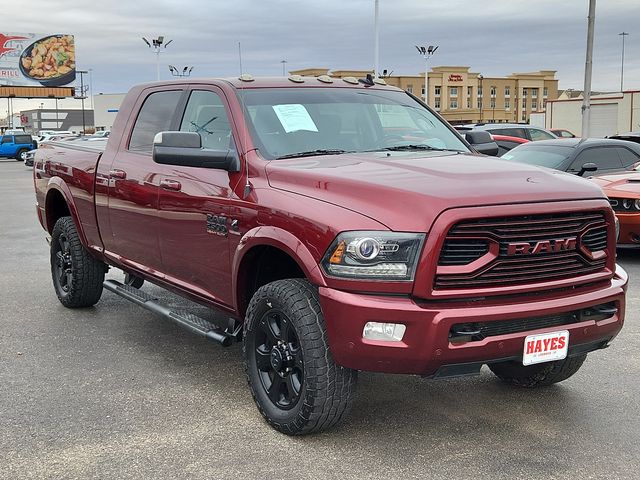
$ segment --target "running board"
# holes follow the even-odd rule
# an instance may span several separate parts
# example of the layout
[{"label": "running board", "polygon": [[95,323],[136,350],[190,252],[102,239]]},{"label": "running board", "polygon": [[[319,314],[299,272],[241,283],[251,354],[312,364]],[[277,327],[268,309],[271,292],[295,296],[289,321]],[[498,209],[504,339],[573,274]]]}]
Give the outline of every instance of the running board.
[{"label": "running board", "polygon": [[233,342],[239,338],[239,333],[240,329],[235,327],[231,322],[228,330],[223,330],[216,325],[206,320],[191,313],[174,311],[160,303],[159,299],[147,294],[139,289],[126,285],[114,280],[105,280],[103,286],[108,290],[150,311],[160,315],[193,333],[203,336],[224,346],[230,346]]}]

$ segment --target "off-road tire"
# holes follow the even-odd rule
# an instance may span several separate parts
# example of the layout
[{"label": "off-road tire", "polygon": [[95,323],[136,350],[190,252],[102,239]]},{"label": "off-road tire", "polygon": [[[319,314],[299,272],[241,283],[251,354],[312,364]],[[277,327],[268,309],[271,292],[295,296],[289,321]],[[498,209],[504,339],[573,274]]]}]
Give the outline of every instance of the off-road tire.
[{"label": "off-road tire", "polygon": [[502,381],[509,384],[521,387],[530,388],[548,386],[566,380],[577,372],[580,368],[585,360],[587,355],[583,354],[552,362],[536,364],[535,365],[525,366],[518,362],[513,361],[489,364],[490,370]]},{"label": "off-road tire", "polygon": [[22,155],[27,153],[28,151],[29,150],[22,148],[24,149],[21,149],[16,152],[15,159],[18,161],[24,161],[25,159],[26,158],[22,158]]},{"label": "off-road tire", "polygon": [[[54,288],[59,300],[67,308],[79,308],[93,306],[100,299],[103,289],[103,285],[106,268],[105,264],[91,256],[81,243],[75,224],[70,216],[66,216],[57,220],[52,233],[51,244],[51,269]],[[64,263],[64,271],[69,272],[70,276],[63,276],[60,262]],[[59,256],[64,257],[64,262]]]},{"label": "off-road tire", "polygon": [[[317,289],[304,279],[287,279],[272,282],[258,289],[251,300],[246,315],[243,346],[247,379],[253,397],[261,414],[274,429],[289,435],[302,435],[321,431],[330,428],[346,417],[353,401],[357,379],[357,371],[335,365],[330,351],[325,324],[319,302]],[[260,323],[273,311],[282,312],[288,320],[289,329],[293,328],[297,337],[298,347],[295,351],[303,355],[303,375],[297,403],[287,409],[281,408],[268,397],[257,363]]]}]

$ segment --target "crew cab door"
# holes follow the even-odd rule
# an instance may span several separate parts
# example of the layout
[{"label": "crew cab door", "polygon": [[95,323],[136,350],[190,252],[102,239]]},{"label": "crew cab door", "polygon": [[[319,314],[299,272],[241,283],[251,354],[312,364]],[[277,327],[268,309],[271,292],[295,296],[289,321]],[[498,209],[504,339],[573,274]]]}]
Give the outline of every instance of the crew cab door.
[{"label": "crew cab door", "polygon": [[126,130],[130,135],[125,134],[118,149],[109,158],[109,152],[105,152],[98,165],[96,180],[98,188],[107,190],[107,209],[101,207],[96,196],[98,220],[106,254],[114,257],[123,264],[133,266],[156,276],[162,271],[162,263],[158,239],[158,194],[160,182],[159,165],[152,160],[153,137],[160,131],[170,130],[174,124],[185,89],[176,86],[163,89],[148,90],[146,94],[141,95],[133,109],[138,115],[129,119]]},{"label": "crew cab door", "polygon": [[[240,180],[240,174],[220,169],[200,167],[159,165],[159,241],[163,262],[163,270],[171,282],[205,296],[212,297],[216,302],[226,305],[232,305],[231,273],[228,232],[232,225],[229,216],[229,202],[233,194],[233,188]],[[177,130],[200,133],[202,148],[216,150],[236,149],[226,99],[220,90],[212,86],[203,86],[191,90]]]}]

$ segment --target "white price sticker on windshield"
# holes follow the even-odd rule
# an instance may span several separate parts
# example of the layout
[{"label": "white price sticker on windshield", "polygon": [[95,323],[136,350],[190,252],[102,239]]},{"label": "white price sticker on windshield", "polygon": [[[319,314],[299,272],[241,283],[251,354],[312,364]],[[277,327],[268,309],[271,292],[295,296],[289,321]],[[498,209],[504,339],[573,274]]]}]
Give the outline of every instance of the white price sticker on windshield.
[{"label": "white price sticker on windshield", "polygon": [[274,105],[272,107],[284,129],[286,133],[302,130],[317,132],[319,131],[313,120],[304,106],[300,104],[283,104],[281,105]]}]

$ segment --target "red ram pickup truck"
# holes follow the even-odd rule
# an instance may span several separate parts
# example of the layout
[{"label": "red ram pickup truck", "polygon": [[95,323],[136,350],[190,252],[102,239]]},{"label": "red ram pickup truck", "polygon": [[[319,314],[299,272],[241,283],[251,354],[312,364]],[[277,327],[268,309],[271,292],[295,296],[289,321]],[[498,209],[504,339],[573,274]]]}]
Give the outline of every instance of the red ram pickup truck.
[{"label": "red ram pickup truck", "polygon": [[[55,142],[38,150],[33,168],[39,220],[50,237],[52,279],[57,297],[68,308],[88,307],[99,301],[104,288],[223,345],[242,340],[249,388],[262,415],[275,429],[288,434],[304,434],[329,428],[345,417],[353,400],[358,371],[414,374],[432,378],[477,374],[484,364],[504,382],[526,387],[549,385],[576,374],[589,352],[607,347],[623,326],[627,275],[615,262],[616,237],[613,211],[599,187],[577,176],[480,155],[496,148],[486,132],[469,132],[464,138],[417,98],[376,79],[291,78],[259,79],[244,75],[238,79],[181,80],[135,86],[125,98],[104,151],[85,142]],[[173,310],[141,288],[145,280],[227,314],[228,325],[218,325],[185,311]],[[109,266],[123,270],[122,281],[104,278]]]}]

